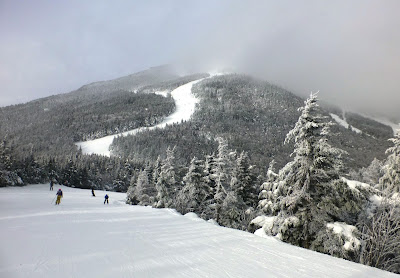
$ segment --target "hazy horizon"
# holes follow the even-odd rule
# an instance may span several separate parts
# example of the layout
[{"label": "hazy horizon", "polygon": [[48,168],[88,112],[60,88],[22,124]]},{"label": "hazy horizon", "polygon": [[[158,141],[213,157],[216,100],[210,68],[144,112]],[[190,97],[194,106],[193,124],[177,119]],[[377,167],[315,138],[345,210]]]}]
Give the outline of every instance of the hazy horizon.
[{"label": "hazy horizon", "polygon": [[16,1],[2,0],[0,7],[0,106],[16,104],[51,95],[69,92],[89,83],[116,78],[164,64],[176,64],[185,69],[204,71],[228,68],[242,73],[246,73],[281,86],[305,98],[312,91],[320,91],[319,96],[321,100],[339,105],[348,110],[363,111],[384,115],[400,120],[400,94],[397,81],[400,70],[400,36],[397,30],[400,22],[397,12],[400,7],[400,2],[395,0],[362,0],[323,2],[314,0],[294,1],[198,1],[151,0],[143,2],[122,1],[114,3],[106,1],[78,1],[58,2],[41,0],[37,1]]}]

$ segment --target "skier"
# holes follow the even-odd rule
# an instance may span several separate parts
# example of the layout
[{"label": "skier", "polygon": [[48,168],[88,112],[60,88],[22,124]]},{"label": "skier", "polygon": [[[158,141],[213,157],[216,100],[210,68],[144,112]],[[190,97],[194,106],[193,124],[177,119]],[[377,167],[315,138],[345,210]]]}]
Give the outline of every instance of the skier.
[{"label": "skier", "polygon": [[50,191],[54,191],[53,190],[54,183],[52,179],[50,182]]},{"label": "skier", "polygon": [[55,204],[58,205],[60,204],[61,200],[62,196],[63,198],[63,193],[61,189],[59,189],[56,194],[57,195],[57,199]]},{"label": "skier", "polygon": [[92,187],[92,196],[95,197],[94,189]]},{"label": "skier", "polygon": [[107,201],[107,204],[109,204],[109,200],[108,202],[109,197],[107,193],[105,196],[104,205]]}]

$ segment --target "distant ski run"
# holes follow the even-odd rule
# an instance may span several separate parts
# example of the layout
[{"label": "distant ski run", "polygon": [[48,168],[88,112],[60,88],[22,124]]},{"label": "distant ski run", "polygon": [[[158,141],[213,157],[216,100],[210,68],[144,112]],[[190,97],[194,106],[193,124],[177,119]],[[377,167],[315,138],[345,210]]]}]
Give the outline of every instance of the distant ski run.
[{"label": "distant ski run", "polygon": [[198,103],[198,99],[192,95],[191,90],[193,85],[201,81],[206,78],[203,78],[198,80],[192,81],[177,88],[170,93],[175,102],[176,110],[170,115],[161,123],[151,127],[142,127],[134,129],[129,131],[92,140],[80,142],[75,143],[77,147],[82,149],[82,154],[96,154],[106,156],[110,156],[109,148],[115,138],[119,136],[133,135],[146,130],[151,130],[157,128],[163,128],[169,125],[180,122],[189,120],[194,112],[196,103]]}]

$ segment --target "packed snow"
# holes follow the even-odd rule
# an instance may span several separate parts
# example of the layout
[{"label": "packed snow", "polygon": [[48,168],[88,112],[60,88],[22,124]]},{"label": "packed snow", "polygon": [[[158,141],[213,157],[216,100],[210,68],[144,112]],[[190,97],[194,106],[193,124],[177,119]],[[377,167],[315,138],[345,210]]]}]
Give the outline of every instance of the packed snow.
[{"label": "packed snow", "polygon": [[[151,130],[157,128],[162,128],[166,126],[171,124],[178,123],[189,120],[191,116],[194,112],[196,104],[199,100],[191,93],[192,86],[198,82],[199,82],[205,78],[196,80],[183,85],[172,91],[171,95],[175,102],[176,108],[174,112],[170,115],[161,123],[151,127],[143,127],[134,129],[126,132],[113,135],[107,136],[97,139],[81,142],[76,143],[77,147],[82,149],[82,154],[96,154],[106,156],[110,156],[109,148],[115,138],[119,136],[133,135],[146,130]],[[157,94],[164,95],[166,94],[165,90],[160,92],[157,92]]]},{"label": "packed snow", "polygon": [[[105,191],[95,191],[96,197],[92,197],[91,191],[60,186],[49,192],[49,184],[20,187],[0,188],[0,277],[14,278],[31,277],[49,278],[84,277],[103,278],[116,277],[186,277],[206,277],[210,278],[237,277],[293,277],[297,278],[306,277],[366,277],[370,278],[389,277],[399,277],[398,275],[286,244],[271,237],[262,238],[246,232],[225,228],[202,220],[192,213],[183,216],[170,209],[155,209],[150,207],[132,206],[124,204],[125,193],[107,192],[110,197],[110,204],[103,204]],[[60,187],[65,193],[60,205],[54,205],[55,191]]]}]

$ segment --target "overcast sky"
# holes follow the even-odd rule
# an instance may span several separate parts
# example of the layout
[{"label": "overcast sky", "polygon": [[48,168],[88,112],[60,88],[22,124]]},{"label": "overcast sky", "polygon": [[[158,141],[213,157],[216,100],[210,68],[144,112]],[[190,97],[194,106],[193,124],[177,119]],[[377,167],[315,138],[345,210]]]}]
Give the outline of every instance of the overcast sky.
[{"label": "overcast sky", "polygon": [[318,91],[321,99],[344,105],[346,109],[362,109],[396,116],[400,121],[400,0],[340,0],[324,1],[300,0],[260,1],[208,0],[196,1],[182,0],[82,1],[0,0],[0,106],[23,102],[49,95],[68,92],[90,82],[115,78],[162,64],[180,64],[189,69],[212,70],[216,68],[228,68],[251,74],[280,85],[298,94],[306,96],[312,91]]}]

